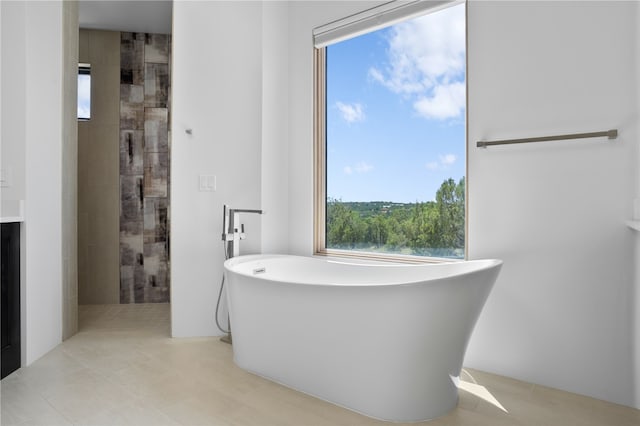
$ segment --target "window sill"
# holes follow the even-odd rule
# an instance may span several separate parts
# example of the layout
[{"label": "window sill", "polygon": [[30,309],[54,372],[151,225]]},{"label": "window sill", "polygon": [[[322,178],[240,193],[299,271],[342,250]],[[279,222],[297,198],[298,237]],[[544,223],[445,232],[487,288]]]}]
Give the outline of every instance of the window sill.
[{"label": "window sill", "polygon": [[425,257],[407,255],[403,255],[384,253],[362,252],[346,250],[330,249],[318,251],[313,256],[320,256],[328,258],[366,262],[367,263],[374,262],[414,264],[428,264],[454,262],[464,261],[464,259]]},{"label": "window sill", "polygon": [[626,223],[628,227],[636,231],[640,232],[640,220],[630,220],[626,222]]}]

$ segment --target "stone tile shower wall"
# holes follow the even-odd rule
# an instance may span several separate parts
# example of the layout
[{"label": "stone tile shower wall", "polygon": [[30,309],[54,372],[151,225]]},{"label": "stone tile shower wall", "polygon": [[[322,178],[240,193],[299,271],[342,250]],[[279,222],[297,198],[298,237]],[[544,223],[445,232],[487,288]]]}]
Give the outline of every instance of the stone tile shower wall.
[{"label": "stone tile shower wall", "polygon": [[169,35],[122,32],[121,37],[120,117],[120,303],[140,303],[169,302],[169,168],[170,46],[171,40]]}]

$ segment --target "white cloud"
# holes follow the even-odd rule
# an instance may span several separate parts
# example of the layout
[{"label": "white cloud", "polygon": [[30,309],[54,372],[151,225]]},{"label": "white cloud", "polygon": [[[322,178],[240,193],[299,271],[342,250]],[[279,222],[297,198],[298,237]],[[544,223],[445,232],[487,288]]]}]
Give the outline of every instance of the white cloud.
[{"label": "white cloud", "polygon": [[425,166],[429,171],[444,170],[455,163],[457,159],[456,155],[452,154],[447,154],[443,155],[439,155],[438,160],[429,162]]},{"label": "white cloud", "polygon": [[371,78],[376,81],[383,84],[385,83],[385,78],[381,71],[380,71],[376,68],[370,68],[368,72],[368,73]]},{"label": "white cloud", "polygon": [[437,161],[433,161],[428,163],[427,162],[426,167],[427,169],[433,171],[438,170],[439,166],[439,164]]},{"label": "white cloud", "polygon": [[339,110],[341,114],[343,119],[349,123],[364,121],[365,115],[362,105],[358,103],[347,104],[340,102],[336,102],[336,106]]},{"label": "white cloud", "polygon": [[353,166],[345,166],[343,169],[344,174],[350,175],[354,173],[354,172],[359,174],[366,173],[367,173],[374,169],[373,165],[370,164],[364,161],[360,161]]},{"label": "white cloud", "polygon": [[356,164],[354,168],[356,172],[361,173],[366,173],[372,170],[373,170],[373,166],[363,161],[361,161]]},{"label": "white cloud", "polygon": [[465,12],[464,5],[459,5],[396,25],[391,29],[388,41],[388,64],[385,68],[373,67],[369,70],[370,78],[386,87],[393,92],[414,99],[414,107],[418,114],[427,118],[443,120],[459,116],[465,107],[464,85],[465,71]]},{"label": "white cloud", "polygon": [[463,112],[466,104],[465,85],[463,82],[455,82],[457,83],[439,85],[435,87],[431,95],[421,97],[413,103],[414,108],[419,115],[424,117],[433,119],[444,120],[459,117]]},{"label": "white cloud", "polygon": [[439,156],[440,163],[445,166],[448,166],[454,164],[457,159],[456,155],[452,154],[445,154],[447,155],[443,155]]}]

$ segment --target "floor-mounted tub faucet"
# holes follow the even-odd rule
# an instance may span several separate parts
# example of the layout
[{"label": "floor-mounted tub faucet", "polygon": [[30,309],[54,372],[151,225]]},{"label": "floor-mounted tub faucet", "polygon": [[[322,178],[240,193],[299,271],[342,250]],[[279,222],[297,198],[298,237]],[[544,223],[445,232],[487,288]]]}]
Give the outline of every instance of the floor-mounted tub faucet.
[{"label": "floor-mounted tub faucet", "polygon": [[[240,223],[240,213],[246,213],[263,214],[263,210],[241,209],[231,209],[226,203],[223,207],[223,226],[222,239],[225,243],[225,258],[228,259],[239,255],[239,245],[240,241],[246,238],[244,230],[244,224]],[[220,339],[220,340],[231,345],[232,341],[231,324],[228,319],[228,330],[224,330],[220,325],[218,321],[218,312],[222,295],[222,291],[224,286],[224,279],[223,279],[217,301],[215,317],[218,328],[227,334]]]},{"label": "floor-mounted tub faucet", "polygon": [[239,242],[246,238],[244,230],[244,224],[240,223],[240,213],[246,213],[263,214],[263,210],[249,209],[232,209],[227,205],[223,205],[223,229],[222,240],[226,242],[226,258],[228,259],[239,255]]}]

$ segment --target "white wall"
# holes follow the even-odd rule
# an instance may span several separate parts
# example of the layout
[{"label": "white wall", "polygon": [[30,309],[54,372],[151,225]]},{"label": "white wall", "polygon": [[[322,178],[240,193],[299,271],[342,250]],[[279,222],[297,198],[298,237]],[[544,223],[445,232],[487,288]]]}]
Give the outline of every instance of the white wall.
[{"label": "white wall", "polygon": [[265,213],[262,219],[262,253],[287,253],[289,244],[288,235],[289,209],[288,179],[289,167],[288,135],[289,117],[289,107],[288,38],[289,24],[288,3],[283,1],[263,2],[262,33],[262,154],[261,205]]},{"label": "white wall", "polygon": [[[310,130],[306,138],[300,135],[298,121],[311,122],[312,105],[309,98],[300,102],[300,93],[312,94],[311,76],[303,72],[312,62],[312,51],[307,49],[311,41],[310,34],[290,12],[291,8],[302,8],[314,27],[366,6],[364,2],[345,2],[328,8],[325,2],[292,3],[282,2],[175,2],[173,31],[174,55],[173,71],[172,195],[172,335],[177,336],[220,335],[212,320],[222,272],[221,213],[223,203],[240,208],[261,208],[266,212],[261,218],[245,216],[247,239],[241,243],[243,253],[254,252],[284,253],[290,251],[310,254],[312,230],[307,213],[301,214],[294,208],[306,203],[311,214],[312,144]],[[200,173],[217,175],[218,190],[212,193],[198,192],[196,176]],[[308,222],[309,226],[300,234],[292,235],[291,229],[301,229],[294,224]],[[292,59],[301,55],[310,61],[302,66]],[[219,318],[227,318],[224,306]],[[200,47],[206,42],[207,49],[204,55]],[[186,128],[193,130],[191,137],[185,133]],[[302,172],[301,182],[294,181]],[[305,157],[305,163],[299,161],[301,155]]]},{"label": "white wall", "polygon": [[25,278],[26,304],[25,308],[26,348],[25,360],[28,365],[62,341],[62,300],[61,213],[62,119],[62,4],[57,2],[47,3],[27,2],[26,7],[25,32],[26,62],[24,71],[26,75],[25,184],[25,214],[26,274]]},{"label": "white wall", "polygon": [[[63,227],[62,220],[63,192],[63,138],[68,143],[64,152],[67,159],[66,166],[73,168],[73,156],[75,104],[72,93],[76,90],[63,82],[64,66],[70,67],[74,54],[74,32],[64,28],[77,22],[76,4],[57,2],[1,2],[2,15],[2,162],[13,169],[13,185],[1,194],[3,199],[25,199],[25,208],[21,239],[21,311],[22,365],[31,364],[62,341],[63,317]],[[65,282],[70,286],[64,296],[71,300],[73,285],[73,247],[67,247]],[[65,233],[73,240],[73,193],[64,198],[67,203]],[[68,335],[73,333],[73,309],[68,309],[67,314]],[[73,186],[74,171],[70,169],[64,184]]]},{"label": "white wall", "polygon": [[[634,405],[633,348],[634,240],[626,225],[635,191],[638,133],[636,56],[638,23],[635,2],[473,2],[469,3],[468,18],[468,108],[469,258],[497,257],[504,260],[504,266],[475,331],[467,353],[465,364],[484,370],[627,405]],[[474,142],[481,140],[607,130],[615,127],[620,131],[617,141],[599,139],[477,149]]]},{"label": "white wall", "polygon": [[1,200],[23,200],[25,195],[25,169],[24,149],[25,125],[25,78],[24,69],[26,58],[26,53],[24,41],[25,5],[21,2],[2,2],[1,42],[2,66],[2,94],[1,101],[2,105],[1,148],[1,167],[4,173],[11,173],[11,186],[1,188]]},{"label": "white wall", "polygon": [[[25,135],[26,107],[25,100],[26,82],[23,70],[26,63],[26,52],[24,39],[25,25],[25,4],[18,2],[0,2],[2,24],[0,28],[2,34],[1,57],[1,100],[2,104],[0,125],[1,131],[1,167],[11,175],[9,186],[1,189],[1,203],[10,200],[25,200]],[[21,277],[21,364],[26,364],[26,330],[25,299],[26,251],[24,223],[21,227],[21,268],[20,273]],[[15,39],[16,34],[20,36]]]},{"label": "white wall", "polygon": [[[5,21],[19,26],[11,34],[10,41],[17,45],[8,51],[2,50],[3,75],[22,75],[8,85],[16,85],[6,91],[5,80],[3,84],[3,100],[14,106],[12,112],[3,107],[3,146],[11,146],[19,153],[16,157],[16,169],[24,168],[24,182],[15,184],[24,186],[25,211],[22,240],[23,244],[22,307],[23,365],[31,363],[60,343],[62,339],[62,264],[61,249],[62,241],[61,220],[62,154],[63,6],[61,2],[42,3],[38,2],[2,3],[3,13],[3,33]],[[14,62],[16,58],[8,56],[15,49],[23,49],[24,54],[18,56],[20,62]],[[4,123],[11,123],[10,137],[5,140]],[[18,159],[23,156],[23,163]]]},{"label": "white wall", "polygon": [[[262,73],[262,5],[258,2],[174,2],[173,26],[171,185],[171,291],[172,333],[173,337],[219,335],[214,320],[215,305],[223,272],[222,215],[223,203],[235,208],[257,209],[261,207]],[[261,245],[260,216],[244,215],[247,238],[241,243],[242,253],[259,252]],[[217,177],[217,192],[198,192],[198,174],[211,174]],[[226,309],[219,316],[226,320]],[[186,134],[186,129],[192,129],[192,135]]]}]

